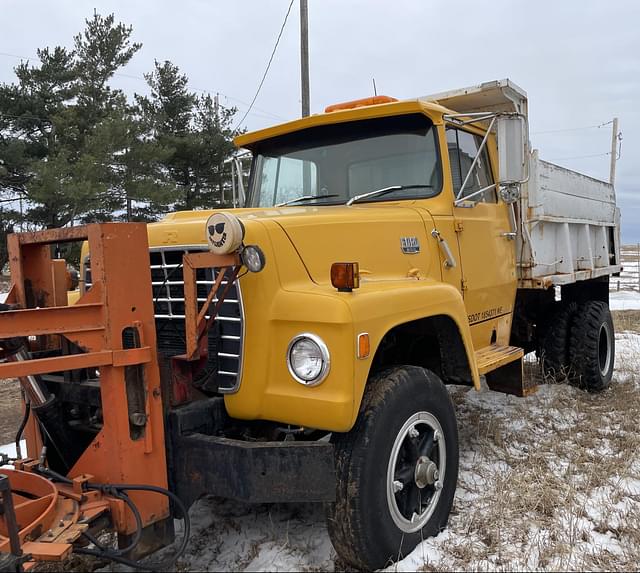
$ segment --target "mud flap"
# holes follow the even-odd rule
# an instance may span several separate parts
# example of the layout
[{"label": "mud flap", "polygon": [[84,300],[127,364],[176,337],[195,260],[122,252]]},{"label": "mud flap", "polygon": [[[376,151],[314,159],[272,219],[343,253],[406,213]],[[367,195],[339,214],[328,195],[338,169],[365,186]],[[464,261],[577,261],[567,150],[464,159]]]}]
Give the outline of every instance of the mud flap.
[{"label": "mud flap", "polygon": [[488,387],[492,390],[521,397],[525,397],[535,393],[538,389],[538,385],[533,381],[525,380],[523,374],[523,360],[521,358],[485,374]]}]

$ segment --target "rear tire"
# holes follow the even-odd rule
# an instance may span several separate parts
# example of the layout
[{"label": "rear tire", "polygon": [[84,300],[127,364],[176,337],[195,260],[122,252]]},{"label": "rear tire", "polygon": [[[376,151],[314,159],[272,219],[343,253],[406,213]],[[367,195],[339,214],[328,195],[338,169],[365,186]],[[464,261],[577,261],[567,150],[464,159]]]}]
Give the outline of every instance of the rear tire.
[{"label": "rear tire", "polygon": [[613,324],[608,304],[598,301],[589,301],[579,306],[575,319],[571,327],[571,334],[569,348],[571,367],[571,383],[592,392],[599,392],[607,388],[610,384],[614,368],[615,354],[615,338]]},{"label": "rear tire", "polygon": [[366,570],[381,568],[411,552],[422,538],[436,535],[446,526],[456,488],[458,472],[458,452],[457,429],[453,405],[447,389],[436,375],[426,369],[410,366],[390,368],[368,382],[357,422],[349,433],[332,435],[336,453],[336,471],[337,477],[336,502],[327,506],[327,525],[329,534],[339,558],[348,565]]},{"label": "rear tire", "polygon": [[555,382],[559,383],[568,381],[571,362],[569,354],[570,334],[572,324],[578,308],[575,302],[561,306],[553,315],[544,335],[541,347],[540,358],[544,382],[549,383]]}]

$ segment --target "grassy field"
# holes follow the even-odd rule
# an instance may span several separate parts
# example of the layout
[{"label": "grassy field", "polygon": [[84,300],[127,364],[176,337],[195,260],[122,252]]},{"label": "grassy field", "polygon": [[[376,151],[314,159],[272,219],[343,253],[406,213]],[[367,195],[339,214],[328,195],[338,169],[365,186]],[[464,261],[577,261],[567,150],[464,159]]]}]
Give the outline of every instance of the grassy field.
[{"label": "grassy field", "polygon": [[640,310],[622,310],[620,311],[613,311],[612,315],[614,323],[615,332],[631,331],[640,332]]},{"label": "grassy field", "polygon": [[[620,570],[635,569],[640,561],[640,461],[637,456],[640,444],[637,422],[640,417],[640,377],[637,370],[640,359],[640,336],[628,333],[618,337],[617,370],[612,387],[597,396],[565,385],[543,385],[536,395],[523,400],[491,393],[454,392],[461,437],[461,471],[453,514],[448,529],[435,539],[428,540],[394,570]],[[528,376],[539,376],[536,366],[530,363]]]}]

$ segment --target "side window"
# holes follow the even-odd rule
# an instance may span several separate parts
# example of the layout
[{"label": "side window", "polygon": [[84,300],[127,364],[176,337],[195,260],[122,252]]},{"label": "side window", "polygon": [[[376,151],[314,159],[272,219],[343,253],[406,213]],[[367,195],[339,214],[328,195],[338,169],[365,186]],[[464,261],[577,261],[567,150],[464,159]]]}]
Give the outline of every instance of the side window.
[{"label": "side window", "polygon": [[[454,195],[457,196],[481,145],[482,137],[465,131],[453,128],[447,128],[447,142],[451,167]],[[494,183],[487,150],[485,147],[465,186],[463,196],[466,197]],[[490,189],[474,197],[470,200],[490,203],[497,203],[497,197],[495,189]]]}]

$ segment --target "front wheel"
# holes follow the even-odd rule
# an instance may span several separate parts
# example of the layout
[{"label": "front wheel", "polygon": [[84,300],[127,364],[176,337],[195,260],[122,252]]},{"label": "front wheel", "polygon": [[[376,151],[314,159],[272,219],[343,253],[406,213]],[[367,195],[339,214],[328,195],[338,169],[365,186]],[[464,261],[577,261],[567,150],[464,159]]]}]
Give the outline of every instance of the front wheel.
[{"label": "front wheel", "polygon": [[458,476],[458,453],[457,430],[454,408],[447,389],[436,375],[422,368],[405,366],[389,369],[368,382],[358,418],[352,430],[345,434],[334,434],[337,480],[336,503],[328,505],[327,520],[329,534],[339,557],[349,565],[368,570],[380,568],[408,554],[423,537],[437,535],[446,525],[452,504]]}]

